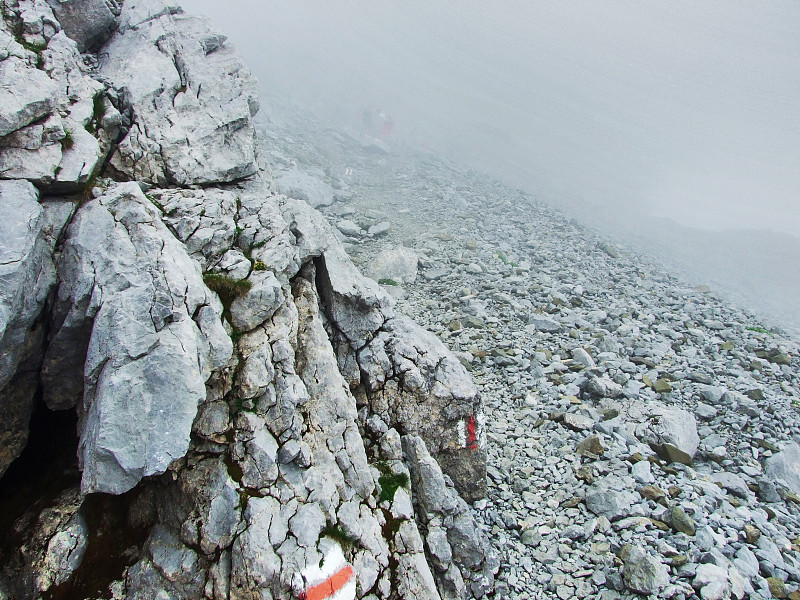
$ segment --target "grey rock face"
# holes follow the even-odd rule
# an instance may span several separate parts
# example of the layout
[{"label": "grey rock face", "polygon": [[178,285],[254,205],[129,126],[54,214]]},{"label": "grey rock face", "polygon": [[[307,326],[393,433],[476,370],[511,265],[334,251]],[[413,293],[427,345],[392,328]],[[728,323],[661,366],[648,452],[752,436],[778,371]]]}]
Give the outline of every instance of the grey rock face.
[{"label": "grey rock face", "polygon": [[329,318],[333,321],[352,348],[360,348],[366,344],[394,313],[392,309],[393,301],[375,282],[362,276],[347,257],[340,245],[334,245],[327,249],[322,256],[322,264],[318,274],[321,287],[322,298],[325,303]]},{"label": "grey rock face", "polygon": [[[436,575],[440,582],[440,588],[446,590],[445,597],[463,597],[471,589],[473,594],[479,597],[493,588],[497,564],[494,557],[486,554],[486,545],[464,502],[446,482],[440,467],[427,451],[424,441],[420,437],[408,435],[402,438],[404,452],[407,457],[417,501],[419,506],[419,516],[428,530],[427,546],[441,563]],[[453,578],[447,571],[452,563],[460,571],[460,578]]]},{"label": "grey rock face", "polygon": [[104,48],[100,62],[100,73],[121,93],[123,101],[133,111],[133,124],[111,161],[112,167],[127,177],[161,185],[169,182],[184,185],[231,181],[252,175],[256,172],[252,118],[258,107],[255,81],[232,49],[224,43],[225,38],[202,19],[172,12],[163,2],[159,9],[134,2],[123,6],[120,18],[123,26]]},{"label": "grey rock face", "polygon": [[[26,544],[3,565],[4,576],[12,575],[5,591],[9,598],[40,597],[42,593],[67,581],[81,564],[89,542],[89,530],[81,509],[82,499],[77,488],[70,488],[61,493],[41,511],[30,510],[26,518],[17,524],[18,529],[26,534]],[[0,590],[3,583],[0,576]]]},{"label": "grey rock face", "polygon": [[252,288],[244,294],[234,300],[230,308],[232,325],[241,331],[250,331],[273,315],[283,301],[284,295],[280,284],[274,274],[269,271],[254,271],[248,279],[252,283]]},{"label": "grey rock face", "polygon": [[[230,186],[208,187],[250,177],[256,170],[252,116],[257,109],[255,83],[219,32],[162,0],[127,0],[121,8],[112,0],[20,0],[13,9],[29,37],[49,43],[30,82],[11,68],[35,60],[0,27],[0,60],[21,89],[3,88],[9,97],[0,147],[4,176],[22,175],[55,193],[80,191],[110,152],[108,169],[81,201],[53,259],[56,240],[74,205],[50,200],[40,205],[31,183],[0,182],[0,250],[9,261],[0,263],[2,371],[0,440],[9,462],[24,444],[32,397],[40,389],[47,408],[78,412],[80,484],[66,503],[47,500],[13,526],[22,541],[0,568],[0,597],[36,598],[74,581],[101,528],[91,517],[90,493],[128,514],[117,522],[128,567],[113,575],[108,594],[128,598],[296,598],[312,584],[309,574],[332,557],[352,569],[349,585],[371,600],[483,598],[492,591],[499,564],[458,489],[471,501],[485,495],[486,447],[480,397],[465,368],[432,334],[394,313],[392,297],[358,272],[322,216],[306,200],[276,196],[268,171]],[[206,271],[249,280],[253,287],[222,304],[202,281]],[[313,190],[286,189],[287,194],[330,204],[330,188],[314,176]],[[78,52],[99,46],[97,80],[87,77],[93,57]],[[361,225],[377,236],[390,230],[371,217]],[[399,430],[410,434],[404,456]],[[111,184],[106,175],[133,182]],[[50,327],[31,327],[44,317]],[[352,197],[339,185],[339,199]]]},{"label": "grey rock face", "polygon": [[45,220],[44,210],[38,201],[38,192],[34,186],[24,181],[0,181],[0,283],[0,358],[0,388],[4,387],[15,371],[25,345],[26,332],[40,312],[46,296],[54,282],[55,274],[47,243],[43,245]]},{"label": "grey rock face", "polygon": [[796,494],[800,494],[800,445],[794,442],[791,442],[784,445],[780,451],[766,460],[765,469],[767,475],[772,478],[783,480],[792,492]]},{"label": "grey rock face", "polygon": [[485,449],[484,424],[478,392],[462,364],[451,354],[435,336],[404,317],[393,317],[365,347],[353,355],[344,344],[339,346],[340,364],[344,372],[348,372],[348,366],[353,359],[359,368],[352,373],[351,385],[361,385],[373,411],[389,425],[419,435],[466,500],[477,500],[485,495]]},{"label": "grey rock face", "polygon": [[58,89],[56,85],[44,72],[29,66],[23,61],[13,56],[0,62],[0,137],[5,136],[49,114],[56,105]]},{"label": "grey rock face", "polygon": [[119,13],[119,8],[115,0],[47,0],[66,34],[76,42],[80,51],[94,50],[108,40],[113,32],[117,27],[116,17]]},{"label": "grey rock face", "polygon": [[[135,485],[142,477],[163,472],[171,462],[185,453],[198,403],[205,397],[205,379],[231,356],[231,343],[219,321],[220,306],[204,286],[197,266],[160,221],[158,212],[134,184],[121,184],[83,207],[69,229],[59,267],[60,284],[55,313],[54,334],[44,365],[45,400],[52,409],[79,405],[83,474],[82,491],[121,493]],[[82,390],[81,372],[88,385]]]},{"label": "grey rock face", "polygon": [[200,263],[205,270],[210,270],[218,264],[224,254],[230,250],[234,243],[237,195],[230,191],[210,188],[205,190],[178,189],[160,190],[152,190],[147,194],[163,211],[163,220],[178,239],[185,244],[190,255]]}]

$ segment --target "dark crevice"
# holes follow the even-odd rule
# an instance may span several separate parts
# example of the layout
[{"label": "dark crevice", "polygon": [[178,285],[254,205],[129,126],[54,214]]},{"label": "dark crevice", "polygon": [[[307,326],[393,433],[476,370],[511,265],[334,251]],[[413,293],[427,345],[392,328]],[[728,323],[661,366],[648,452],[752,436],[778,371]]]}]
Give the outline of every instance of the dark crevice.
[{"label": "dark crevice", "polygon": [[44,600],[68,600],[88,598],[112,598],[108,587],[113,581],[121,579],[126,569],[139,560],[145,542],[154,523],[147,520],[143,522],[137,517],[141,511],[136,510],[137,501],[144,491],[145,487],[141,485],[124,495],[92,494],[86,497],[80,509],[86,521],[89,532],[89,542],[83,560],[70,579],[61,585],[52,587],[42,596]]},{"label": "dark crevice", "polygon": [[78,484],[80,480],[77,458],[78,438],[76,430],[77,416],[74,410],[51,411],[44,404],[39,393],[30,424],[30,434],[27,445],[20,456],[12,463],[0,481],[0,538],[4,544],[0,554],[0,563],[6,562],[7,552],[15,549],[14,541],[9,538],[11,527],[16,520],[29,510],[47,506],[64,490]]}]

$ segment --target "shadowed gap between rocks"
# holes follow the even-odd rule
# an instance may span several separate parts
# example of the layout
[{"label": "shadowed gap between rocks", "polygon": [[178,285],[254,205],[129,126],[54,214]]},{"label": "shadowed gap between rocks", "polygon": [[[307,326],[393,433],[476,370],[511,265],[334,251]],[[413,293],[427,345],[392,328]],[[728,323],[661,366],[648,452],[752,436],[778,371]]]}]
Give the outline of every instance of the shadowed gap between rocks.
[{"label": "shadowed gap between rocks", "polygon": [[85,519],[88,529],[88,544],[80,565],[66,582],[52,587],[42,595],[43,600],[68,600],[88,598],[111,598],[110,583],[122,579],[125,569],[140,560],[143,547],[153,525],[147,517],[152,517],[139,509],[137,500],[146,493],[144,485],[140,485],[129,492],[120,496],[105,494],[91,494],[84,499],[79,510]]},{"label": "shadowed gap between rocks", "polygon": [[77,416],[74,410],[52,411],[43,404],[39,390],[30,424],[30,433],[27,445],[20,456],[12,463],[0,481],[0,538],[4,542],[0,558],[7,559],[8,545],[13,542],[9,537],[13,523],[28,510],[44,507],[64,490],[80,482],[77,457],[78,438],[77,433]]}]

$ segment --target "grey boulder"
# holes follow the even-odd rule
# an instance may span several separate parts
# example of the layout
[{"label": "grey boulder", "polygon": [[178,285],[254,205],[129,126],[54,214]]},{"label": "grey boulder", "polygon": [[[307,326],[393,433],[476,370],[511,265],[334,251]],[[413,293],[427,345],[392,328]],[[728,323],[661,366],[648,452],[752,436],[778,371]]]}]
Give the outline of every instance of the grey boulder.
[{"label": "grey boulder", "polygon": [[375,280],[390,279],[399,284],[412,283],[417,279],[418,256],[414,251],[403,246],[393,246],[384,249],[371,261],[366,273]]},{"label": "grey boulder", "polygon": [[791,442],[784,445],[781,451],[766,459],[765,469],[767,476],[773,479],[778,479],[783,480],[792,492],[796,494],[800,494],[800,446],[795,442]]},{"label": "grey boulder", "polygon": [[633,430],[637,438],[649,444],[662,458],[671,462],[678,462],[690,465],[700,443],[695,416],[685,410],[655,401],[645,402],[641,400],[637,400],[621,407],[621,414],[623,418]]},{"label": "grey boulder", "polygon": [[278,175],[275,181],[275,189],[281,194],[297,199],[306,201],[311,207],[316,208],[332,204],[334,200],[334,194],[333,189],[330,185],[311,175],[295,169]]},{"label": "grey boulder", "polygon": [[639,593],[649,595],[657,594],[669,584],[670,580],[668,570],[660,559],[646,552],[642,547],[626,544],[620,552],[620,557],[623,562],[624,570],[623,576],[625,584],[628,588]]},{"label": "grey boulder", "polygon": [[205,382],[212,370],[226,363],[232,352],[231,341],[220,324],[221,305],[203,284],[199,268],[161,222],[156,208],[146,199],[136,184],[121,184],[82,207],[70,227],[59,266],[59,291],[54,310],[53,336],[43,366],[44,397],[50,408],[67,408],[78,403],[80,440],[79,455],[82,471],[82,491],[121,494],[134,486],[142,477],[161,473],[186,451],[198,404],[206,397]]}]

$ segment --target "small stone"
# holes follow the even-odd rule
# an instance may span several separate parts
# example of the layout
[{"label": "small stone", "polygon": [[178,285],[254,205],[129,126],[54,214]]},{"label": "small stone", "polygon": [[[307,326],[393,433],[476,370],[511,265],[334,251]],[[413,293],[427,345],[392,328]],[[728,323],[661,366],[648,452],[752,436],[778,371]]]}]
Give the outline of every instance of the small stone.
[{"label": "small stone", "polygon": [[538,546],[541,539],[541,535],[534,529],[526,529],[521,535],[521,542],[527,546],[534,547]]},{"label": "small stone", "polygon": [[580,365],[587,369],[592,369],[596,367],[595,362],[586,350],[582,348],[577,348],[572,351],[572,357],[575,362]]},{"label": "small stone", "polygon": [[627,460],[633,464],[635,464],[641,461],[646,460],[644,456],[639,452],[635,452],[635,453],[630,456],[629,456]]},{"label": "small stone", "polygon": [[606,451],[600,440],[599,436],[595,435],[591,435],[577,445],[576,449],[576,453],[582,456],[592,456],[590,455],[599,456],[601,455]]},{"label": "small stone", "polygon": [[673,528],[678,532],[684,533],[690,536],[694,536],[696,532],[696,528],[694,520],[679,506],[675,506],[672,511],[672,520]]},{"label": "small stone", "polygon": [[652,485],[646,485],[638,489],[639,493],[644,499],[656,501],[660,501],[667,497],[667,493],[659,487]]},{"label": "small stone", "polygon": [[749,524],[745,524],[744,528],[747,544],[756,544],[758,540],[761,536],[761,532],[758,528],[754,526]]},{"label": "small stone", "polygon": [[651,463],[648,461],[640,461],[631,466],[631,475],[639,484],[646,484],[653,483],[655,480],[651,470]]},{"label": "small stone", "polygon": [[654,392],[663,393],[670,393],[673,389],[669,381],[663,378],[659,378],[653,385]]},{"label": "small stone", "polygon": [[668,525],[662,521],[661,521],[657,519],[649,519],[653,526],[662,531],[669,531],[670,529]]},{"label": "small stone", "polygon": [[781,352],[774,355],[769,358],[770,361],[776,364],[781,365],[791,365],[791,357],[789,354]]},{"label": "small stone", "polygon": [[784,582],[780,579],[776,577],[768,577],[766,580],[770,591],[773,597],[778,599],[787,598],[788,596],[785,586]]},{"label": "small stone", "polygon": [[564,423],[570,428],[576,431],[583,431],[590,430],[594,425],[594,420],[589,417],[580,414],[572,413],[566,413],[564,416]]}]

